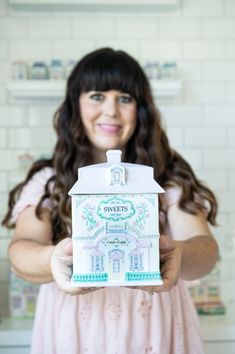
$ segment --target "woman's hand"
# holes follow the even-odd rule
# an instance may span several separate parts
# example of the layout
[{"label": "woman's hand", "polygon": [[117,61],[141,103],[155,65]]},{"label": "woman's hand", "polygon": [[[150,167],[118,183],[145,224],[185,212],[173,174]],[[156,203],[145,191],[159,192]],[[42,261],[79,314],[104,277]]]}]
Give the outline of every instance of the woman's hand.
[{"label": "woman's hand", "polygon": [[160,270],[163,280],[163,285],[157,288],[155,291],[160,292],[164,291],[168,291],[175,285],[176,285],[180,276],[182,256],[182,248],[180,247],[181,243],[180,241],[173,241],[169,236],[161,235],[159,240],[160,256]]},{"label": "woman's hand", "polygon": [[66,238],[58,243],[55,248],[52,254],[51,259],[51,269],[53,277],[59,288],[65,292],[71,295],[83,295],[93,291],[99,290],[101,288],[80,288],[72,286],[71,281],[72,271],[73,255],[72,238]]},{"label": "woman's hand", "polygon": [[139,289],[153,293],[157,293],[169,291],[173,286],[177,284],[180,275],[181,267],[182,254],[181,241],[174,241],[167,236],[161,234],[159,243],[160,253],[160,270],[163,280],[163,285],[154,286],[136,286],[131,288]]}]

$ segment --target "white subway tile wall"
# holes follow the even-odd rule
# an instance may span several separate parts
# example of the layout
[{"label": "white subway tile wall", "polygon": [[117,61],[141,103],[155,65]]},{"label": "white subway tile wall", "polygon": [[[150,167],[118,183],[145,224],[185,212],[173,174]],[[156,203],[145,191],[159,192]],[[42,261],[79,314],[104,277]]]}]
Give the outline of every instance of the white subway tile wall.
[{"label": "white subway tile wall", "polygon": [[[16,60],[35,61],[49,61],[55,58],[63,60],[80,59],[85,53],[102,46],[110,46],[126,50],[144,65],[146,61],[176,60],[178,68],[178,76],[183,82],[183,91],[178,97],[169,99],[156,99],[162,113],[172,146],[177,148],[190,163],[200,178],[213,188],[219,200],[219,226],[213,229],[221,249],[221,283],[223,290],[223,296],[226,301],[235,301],[235,291],[230,289],[235,281],[235,267],[231,259],[235,252],[235,166],[235,0],[182,0],[182,7],[172,12],[143,12],[125,13],[121,11],[116,13],[108,12],[41,12],[19,13],[10,9],[7,0],[0,0],[0,201],[0,218],[5,214],[9,189],[18,181],[22,173],[19,156],[28,153],[35,159],[41,156],[49,156],[55,141],[55,135],[52,129],[52,116],[57,106],[55,101],[28,102],[26,106],[11,101],[7,89],[7,84],[11,77],[11,63]],[[10,232],[0,226],[0,274],[1,278],[0,315],[6,314],[8,299],[7,290],[8,268],[6,264]],[[233,237],[233,248],[228,241]]]}]

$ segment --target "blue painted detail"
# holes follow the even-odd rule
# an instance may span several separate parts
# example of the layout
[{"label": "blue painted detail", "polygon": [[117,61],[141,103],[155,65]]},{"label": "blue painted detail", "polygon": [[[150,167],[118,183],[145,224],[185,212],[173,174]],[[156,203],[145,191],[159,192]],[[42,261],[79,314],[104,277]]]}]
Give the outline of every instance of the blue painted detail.
[{"label": "blue painted detail", "polygon": [[91,271],[96,273],[100,272],[104,272],[104,255],[98,255],[96,256],[90,255],[90,261],[91,265],[90,269]]},{"label": "blue painted detail", "polygon": [[[130,261],[130,270],[133,271],[140,271],[144,269],[143,262],[143,253],[135,254],[134,253],[135,249],[129,257]],[[137,273],[135,272],[135,274],[139,274]],[[137,251],[138,253],[138,250]]]},{"label": "blue painted detail", "polygon": [[108,281],[108,274],[106,273],[102,273],[104,274],[73,274],[72,279],[72,281],[77,282],[101,282]]},{"label": "blue painted detail", "polygon": [[162,278],[160,272],[126,272],[125,276],[125,280],[128,281],[139,281],[156,280],[161,280]]}]

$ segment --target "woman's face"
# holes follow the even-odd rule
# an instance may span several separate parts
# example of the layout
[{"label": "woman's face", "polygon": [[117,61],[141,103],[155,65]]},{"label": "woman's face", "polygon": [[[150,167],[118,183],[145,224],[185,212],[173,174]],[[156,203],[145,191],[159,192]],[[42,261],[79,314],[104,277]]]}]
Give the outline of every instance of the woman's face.
[{"label": "woman's face", "polygon": [[137,120],[137,111],[136,102],[129,94],[114,90],[107,91],[91,91],[81,94],[79,100],[81,117],[87,137],[93,146],[95,153],[104,152],[109,149],[124,149],[128,141],[132,135],[135,129]]}]

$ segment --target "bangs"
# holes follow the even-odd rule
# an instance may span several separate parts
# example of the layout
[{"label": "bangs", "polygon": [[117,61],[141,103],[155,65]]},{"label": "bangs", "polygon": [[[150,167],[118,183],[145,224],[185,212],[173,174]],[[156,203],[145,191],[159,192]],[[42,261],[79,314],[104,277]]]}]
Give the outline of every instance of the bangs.
[{"label": "bangs", "polygon": [[135,62],[131,57],[123,56],[122,51],[118,52],[100,53],[100,55],[95,57],[84,63],[82,70],[81,69],[82,74],[80,78],[80,82],[81,92],[87,92],[93,90],[98,91],[102,91],[115,90],[123,92],[130,94],[133,98],[137,99],[140,95],[140,86],[139,82],[141,82],[140,77],[139,69]]}]

